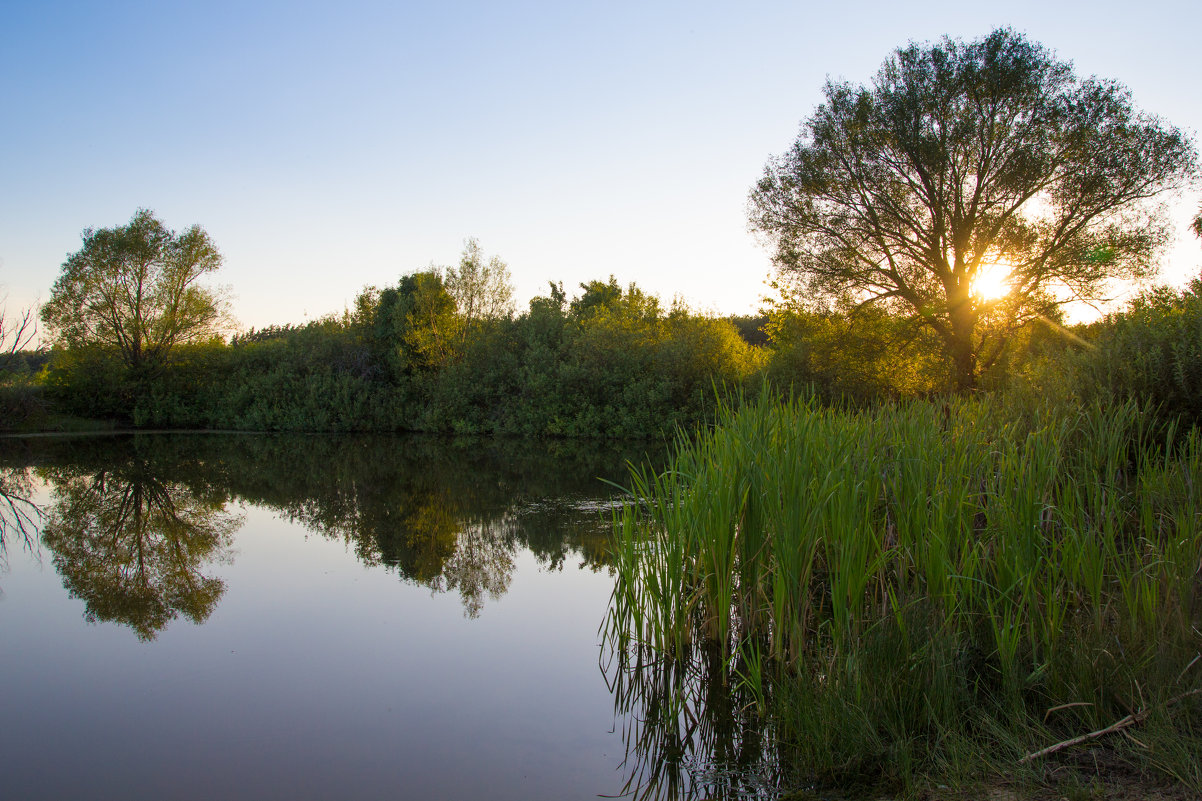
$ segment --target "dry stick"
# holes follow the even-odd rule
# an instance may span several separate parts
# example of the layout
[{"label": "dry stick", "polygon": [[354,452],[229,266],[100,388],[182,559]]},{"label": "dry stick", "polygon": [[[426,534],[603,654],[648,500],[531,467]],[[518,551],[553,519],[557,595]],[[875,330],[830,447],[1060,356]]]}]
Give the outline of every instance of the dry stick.
[{"label": "dry stick", "polygon": [[[1136,713],[1131,714],[1102,729],[1063,741],[1027,755],[1018,761],[1020,765],[1059,751],[1064,749],[1138,724],[1147,718],[1152,710],[1146,709]],[[1193,695],[1202,694],[1202,687],[1174,697],[1165,702],[1164,707],[1169,706]]]}]

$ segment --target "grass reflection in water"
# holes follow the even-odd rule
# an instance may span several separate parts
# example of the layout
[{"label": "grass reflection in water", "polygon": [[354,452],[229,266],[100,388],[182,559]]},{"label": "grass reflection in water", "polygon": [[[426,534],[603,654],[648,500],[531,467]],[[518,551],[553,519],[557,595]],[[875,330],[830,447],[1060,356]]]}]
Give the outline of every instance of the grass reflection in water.
[{"label": "grass reflection in water", "polygon": [[[681,779],[665,770],[684,761],[686,743],[719,768],[742,768],[759,754],[764,772],[788,764],[798,783],[842,787],[866,781],[880,791],[917,794],[936,784],[992,780],[1039,781],[1045,755],[1071,765],[1073,753],[1046,752],[1045,747],[1128,719],[1140,721],[1141,731],[1088,742],[1127,775],[1160,776],[1201,792],[1202,653],[1202,432],[1160,427],[1133,403],[1078,409],[1031,408],[989,399],[889,405],[858,412],[761,400],[726,412],[713,430],[683,442],[669,471],[637,470],[633,476],[635,502],[615,517],[617,581],[605,630],[615,681],[629,692],[637,766],[652,766],[634,781],[652,797],[672,797]],[[733,709],[736,722],[756,709],[770,719],[771,748],[759,744],[765,726],[742,726],[725,740],[706,729],[710,704]],[[717,785],[704,795],[737,797],[740,788]]]}]

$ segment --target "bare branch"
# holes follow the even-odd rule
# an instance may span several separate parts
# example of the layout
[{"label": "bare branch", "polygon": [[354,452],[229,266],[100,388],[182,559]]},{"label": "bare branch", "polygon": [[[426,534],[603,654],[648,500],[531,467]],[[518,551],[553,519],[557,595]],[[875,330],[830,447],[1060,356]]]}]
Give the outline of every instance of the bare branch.
[{"label": "bare branch", "polygon": [[[1142,723],[1151,713],[1152,709],[1146,708],[1138,712],[1130,714],[1119,720],[1101,729],[1056,743],[1038,751],[1027,754],[1019,760],[1019,764],[1027,763],[1076,745],[1114,733]],[[1165,702],[1164,707],[1170,706],[1194,695],[1202,694],[1202,689],[1196,689],[1174,697]]]},{"label": "bare branch", "polygon": [[12,355],[27,348],[37,335],[37,323],[36,310],[32,308],[21,309],[14,317],[8,314],[5,305],[6,298],[0,301],[0,353],[7,355]]}]

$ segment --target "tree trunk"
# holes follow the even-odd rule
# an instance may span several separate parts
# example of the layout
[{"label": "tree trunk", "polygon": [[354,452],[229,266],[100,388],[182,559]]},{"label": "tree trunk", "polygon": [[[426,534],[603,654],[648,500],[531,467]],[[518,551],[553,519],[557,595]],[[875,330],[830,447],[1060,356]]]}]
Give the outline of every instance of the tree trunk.
[{"label": "tree trunk", "polygon": [[976,388],[977,368],[974,338],[977,319],[977,311],[966,286],[963,291],[955,293],[961,296],[954,299],[950,298],[950,335],[947,339],[948,351],[952,358],[952,378],[955,391],[959,393],[968,393]]}]

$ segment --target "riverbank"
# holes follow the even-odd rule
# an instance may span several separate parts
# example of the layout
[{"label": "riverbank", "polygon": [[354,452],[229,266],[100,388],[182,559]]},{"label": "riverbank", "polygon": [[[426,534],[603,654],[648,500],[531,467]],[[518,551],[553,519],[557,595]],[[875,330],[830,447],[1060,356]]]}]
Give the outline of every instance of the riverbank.
[{"label": "riverbank", "polygon": [[[617,670],[642,676],[644,695],[631,703],[650,725],[675,725],[664,709],[687,709],[700,718],[714,703],[743,712],[725,742],[762,744],[788,785],[901,792],[907,797],[929,797],[931,788],[997,786],[1056,792],[1066,781],[1086,790],[1115,776],[1202,794],[1202,585],[1199,580],[1202,528],[1202,432],[1156,422],[1135,404],[1068,406],[1027,405],[990,399],[889,404],[858,412],[763,400],[723,411],[715,428],[682,442],[667,471],[635,471],[632,504],[618,522],[617,581],[606,632]],[[655,683],[649,674],[666,672],[680,681]],[[673,742],[650,733],[648,743]]]}]

